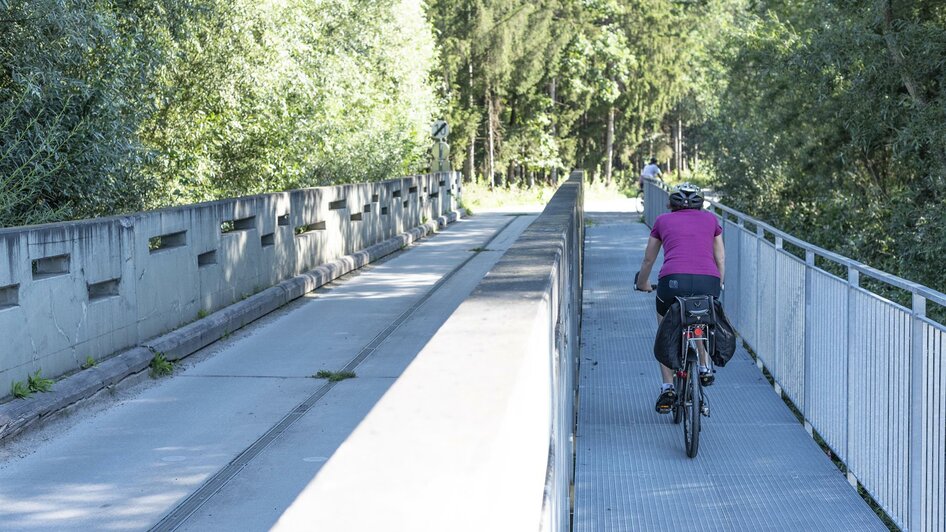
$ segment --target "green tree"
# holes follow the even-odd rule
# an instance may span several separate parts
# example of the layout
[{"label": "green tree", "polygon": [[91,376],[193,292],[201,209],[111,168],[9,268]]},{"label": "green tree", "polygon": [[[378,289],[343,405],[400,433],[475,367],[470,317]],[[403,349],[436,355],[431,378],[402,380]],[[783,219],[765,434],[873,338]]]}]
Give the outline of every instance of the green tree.
[{"label": "green tree", "polygon": [[134,62],[129,62],[117,31],[118,21],[107,8],[103,10],[99,2],[80,0],[15,0],[0,2],[0,224],[5,226],[37,223],[78,217],[103,215],[143,208],[154,183],[137,178],[135,170],[144,155],[134,133],[140,114],[128,88],[138,69]]},{"label": "green tree", "polygon": [[946,10],[940,2],[922,1],[829,2],[825,0],[812,3],[759,3],[730,36],[723,60],[728,69],[728,84],[720,96],[718,112],[707,121],[707,136],[728,202],[787,229],[806,235],[821,245],[932,287],[946,288],[946,276],[934,259],[946,251],[946,219],[942,215],[946,138],[942,133],[946,106],[940,58],[946,57]]}]

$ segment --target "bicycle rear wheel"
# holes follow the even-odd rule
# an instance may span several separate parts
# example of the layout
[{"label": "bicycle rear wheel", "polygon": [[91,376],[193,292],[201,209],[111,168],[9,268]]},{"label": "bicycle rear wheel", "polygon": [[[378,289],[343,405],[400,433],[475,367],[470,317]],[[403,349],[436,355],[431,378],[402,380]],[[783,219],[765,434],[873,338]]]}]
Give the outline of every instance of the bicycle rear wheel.
[{"label": "bicycle rear wheel", "polygon": [[699,442],[702,399],[697,361],[692,361],[687,364],[687,378],[684,385],[683,415],[683,424],[686,452],[688,457],[693,458],[698,454]]}]

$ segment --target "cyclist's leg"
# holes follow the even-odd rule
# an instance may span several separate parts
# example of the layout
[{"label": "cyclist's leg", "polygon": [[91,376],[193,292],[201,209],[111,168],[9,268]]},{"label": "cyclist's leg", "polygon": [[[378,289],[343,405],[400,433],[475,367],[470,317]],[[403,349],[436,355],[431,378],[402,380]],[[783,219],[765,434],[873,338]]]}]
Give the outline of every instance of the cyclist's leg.
[{"label": "cyclist's leg", "polygon": [[[670,385],[673,381],[673,373],[671,369],[660,363],[658,363],[660,367],[662,382],[664,384]],[[657,324],[659,330],[659,328],[664,316],[658,313],[657,316]]]},{"label": "cyclist's leg", "polygon": [[[662,381],[661,392],[657,400],[655,409],[659,413],[670,413],[676,396],[673,386],[673,373],[671,369],[658,362],[660,368]],[[662,281],[659,281],[656,300],[657,318],[658,329],[669,307],[668,301],[673,301],[672,297],[665,299],[661,297],[661,283],[666,284]]]},{"label": "cyclist's leg", "polygon": [[[668,287],[669,278],[665,277],[659,281],[655,300],[656,302],[657,321],[658,329],[667,311],[674,300],[672,292]],[[662,381],[665,386],[673,384],[673,373],[671,369],[659,363],[661,373]]]}]

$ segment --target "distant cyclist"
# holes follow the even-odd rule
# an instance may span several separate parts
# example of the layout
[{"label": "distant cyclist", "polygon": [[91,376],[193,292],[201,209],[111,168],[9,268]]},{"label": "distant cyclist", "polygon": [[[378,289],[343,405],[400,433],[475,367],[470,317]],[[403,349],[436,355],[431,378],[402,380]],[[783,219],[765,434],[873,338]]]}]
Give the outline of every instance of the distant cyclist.
[{"label": "distant cyclist", "polygon": [[657,158],[651,158],[650,162],[643,168],[640,175],[639,184],[639,188],[643,191],[643,183],[645,178],[657,179],[661,179],[662,172],[657,164]]},{"label": "distant cyclist", "polygon": [[[649,276],[662,244],[664,251],[664,261],[658,277],[656,304],[658,325],[677,296],[711,295],[719,298],[725,271],[725,252],[722,237],[722,229],[713,213],[702,210],[704,197],[700,188],[689,183],[684,183],[674,188],[669,197],[670,212],[658,216],[654,223],[641,266],[637,284],[638,290],[651,291]],[[658,413],[669,413],[675,399],[672,370],[660,364],[663,382],[656,406]],[[705,353],[701,349],[700,378],[704,386],[712,385],[714,378]]]}]

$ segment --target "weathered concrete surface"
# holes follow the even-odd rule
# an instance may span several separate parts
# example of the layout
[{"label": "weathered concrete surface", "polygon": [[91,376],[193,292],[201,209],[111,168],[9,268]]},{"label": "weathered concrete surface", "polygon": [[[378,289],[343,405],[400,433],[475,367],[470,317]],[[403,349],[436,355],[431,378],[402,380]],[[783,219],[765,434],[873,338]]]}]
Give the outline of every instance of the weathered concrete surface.
[{"label": "weathered concrete surface", "polygon": [[[139,530],[151,526],[325,383],[308,377],[320,369],[339,370],[409,307],[421,300],[439,279],[463,262],[513,217],[481,216],[451,226],[435,238],[345,281],[326,287],[211,347],[213,357],[203,354],[184,361],[185,368],[127,400],[55,434],[31,433],[31,449],[12,449],[0,468],[0,530]],[[411,315],[357,370],[358,378],[340,383],[270,447],[207,506],[215,512],[204,529],[214,529],[214,515],[231,530],[264,529],[278,518],[310,476],[344,439],[386,387],[421,348],[503,251],[480,252]],[[496,247],[526,226],[529,220],[522,218],[513,221],[506,239],[496,240]],[[241,485],[253,491],[240,492]]]},{"label": "weathered concrete surface", "polygon": [[[252,462],[182,526],[180,530],[204,531],[213,530],[269,530],[292,504],[325,463],[345,441],[444,323],[445,314],[457,308],[532,218],[528,217],[518,220],[484,251],[480,253],[458,274],[439,290],[357,368],[358,378],[341,382],[320,401],[319,407],[309,412]],[[374,287],[363,285],[345,306],[349,308],[365,298],[375,298],[377,302],[364,319],[372,320],[385,311]],[[273,374],[273,370],[260,361],[238,370],[241,374]],[[209,374],[226,370],[220,366],[208,364],[202,369]],[[324,362],[329,367],[339,367],[345,361],[337,359]],[[344,331],[345,316],[338,316],[338,322]],[[303,337],[296,340],[300,346],[308,340]],[[295,323],[300,324],[304,317],[297,316]],[[347,329],[342,338],[351,334]],[[297,349],[296,344],[287,347]]]},{"label": "weathered concrete surface", "polygon": [[383,182],[299,190],[205,203],[123,216],[58,224],[0,229],[0,339],[0,398],[7,394],[11,384],[40,369],[46,377],[57,377],[79,369],[89,355],[97,361],[194,321],[200,313],[213,312],[303,272],[346,256],[455,210],[460,184],[453,173],[407,177]]},{"label": "weathered concrete surface", "polygon": [[415,531],[562,530],[568,529],[568,494],[572,463],[570,435],[573,427],[574,372],[576,367],[582,231],[581,183],[579,174],[563,186],[544,212],[449,319],[276,522],[275,530]]},{"label": "weathered concrete surface", "polygon": [[229,306],[213,314],[111,358],[98,365],[81,371],[56,383],[51,392],[37,394],[25,399],[0,404],[0,440],[11,437],[34,423],[78,401],[92,396],[100,390],[147,368],[154,355],[160,352],[168,361],[175,361],[187,356],[297,298],[335,279],[431,234],[457,220],[459,216],[455,211],[356,253],[325,264]]}]

